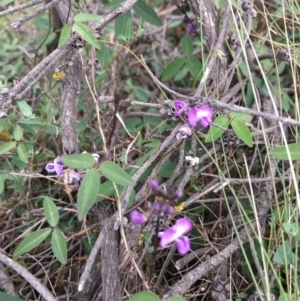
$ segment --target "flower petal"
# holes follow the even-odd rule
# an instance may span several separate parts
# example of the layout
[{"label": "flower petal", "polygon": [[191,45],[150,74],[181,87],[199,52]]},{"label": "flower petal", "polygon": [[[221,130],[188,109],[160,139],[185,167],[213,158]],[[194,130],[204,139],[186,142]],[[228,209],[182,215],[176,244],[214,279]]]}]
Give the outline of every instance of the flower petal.
[{"label": "flower petal", "polygon": [[173,208],[171,205],[166,204],[163,210],[163,213],[167,215],[173,215],[175,212],[174,206]]},{"label": "flower petal", "polygon": [[176,112],[174,113],[174,117],[178,117],[184,113],[185,111],[189,109],[189,105],[188,104],[183,102],[180,100],[176,100],[174,101],[174,105]]},{"label": "flower petal", "polygon": [[177,220],[175,224],[172,228],[174,228],[177,234],[177,238],[191,231],[193,226],[191,220],[187,218],[181,218]]},{"label": "flower petal", "polygon": [[64,167],[62,162],[59,156],[58,157],[54,159],[54,165],[55,171],[58,177],[60,177],[63,173],[63,167]]},{"label": "flower petal", "polygon": [[54,164],[53,163],[49,163],[45,166],[45,170],[49,173],[54,173],[55,171]]},{"label": "flower petal", "polygon": [[185,104],[185,103],[180,100],[175,100],[174,102],[174,106],[176,110],[182,110]]},{"label": "flower petal", "polygon": [[163,207],[163,206],[162,202],[157,201],[157,203],[156,201],[153,205],[153,209],[159,213],[160,213]]},{"label": "flower petal", "polygon": [[190,109],[188,115],[188,121],[189,125],[195,127],[199,121],[198,115],[198,111],[197,107],[194,107]]},{"label": "flower petal", "polygon": [[208,117],[204,117],[200,120],[200,124],[203,125],[201,126],[205,128],[212,124],[212,119]]},{"label": "flower petal", "polygon": [[134,210],[130,212],[130,218],[132,223],[137,225],[138,224],[144,224],[147,220],[147,218],[141,213],[137,210]]},{"label": "flower petal", "polygon": [[94,163],[97,164],[99,163],[100,156],[98,154],[94,153],[93,152],[92,156],[94,159]]},{"label": "flower petal", "polygon": [[163,248],[175,241],[177,239],[178,239],[176,231],[173,227],[167,229],[162,233],[164,234],[160,234],[160,238],[161,238],[160,242],[160,246]]},{"label": "flower petal", "polygon": [[64,183],[67,185],[71,185],[77,183],[75,182],[80,182],[81,178],[80,174],[76,172],[75,171],[70,169],[66,169],[65,171],[64,169]]},{"label": "flower petal", "polygon": [[196,33],[196,30],[193,24],[191,23],[189,23],[188,27],[189,25],[189,32],[192,34]]},{"label": "flower petal", "polygon": [[184,255],[188,253],[190,249],[190,241],[188,237],[184,236],[176,240],[176,243],[175,241],[177,248],[177,250],[180,255]]},{"label": "flower petal", "polygon": [[157,181],[153,180],[152,179],[149,183],[149,185],[151,189],[151,190],[156,191],[159,187],[159,185]]},{"label": "flower petal", "polygon": [[181,139],[186,139],[187,137],[192,135],[192,133],[191,129],[188,124],[186,124],[184,125],[180,127],[179,126],[178,132],[176,136],[176,137],[178,140]]}]

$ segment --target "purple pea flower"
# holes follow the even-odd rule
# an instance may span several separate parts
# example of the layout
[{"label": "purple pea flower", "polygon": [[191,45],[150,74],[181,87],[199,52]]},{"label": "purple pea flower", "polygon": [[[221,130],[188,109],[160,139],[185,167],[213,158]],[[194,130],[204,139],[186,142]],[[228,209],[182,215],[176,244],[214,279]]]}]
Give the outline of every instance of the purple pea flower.
[{"label": "purple pea flower", "polygon": [[56,158],[55,158],[53,163],[48,163],[45,167],[46,171],[49,173],[56,173],[59,178],[63,173],[63,169],[64,167],[62,162],[59,156]]},{"label": "purple pea flower", "polygon": [[188,121],[189,125],[194,127],[200,122],[201,126],[205,128],[212,124],[212,118],[214,113],[212,109],[208,105],[204,104],[203,106],[197,107],[197,106],[190,109],[188,115]]},{"label": "purple pea flower", "polygon": [[152,179],[149,183],[149,185],[151,189],[151,190],[156,191],[159,189],[159,185],[157,181],[153,180]]},{"label": "purple pea flower", "polygon": [[188,27],[189,25],[189,31],[192,35],[193,34],[197,33],[195,26],[194,27],[193,23],[189,23]]},{"label": "purple pea flower", "polygon": [[189,109],[189,105],[188,104],[183,102],[180,100],[176,100],[174,101],[174,105],[176,112],[174,113],[174,117],[178,117],[182,115],[183,113]]},{"label": "purple pea flower", "polygon": [[170,244],[174,242],[176,243],[177,249],[179,254],[184,255],[188,253],[190,249],[190,241],[188,237],[183,235],[191,231],[192,227],[192,223],[190,219],[186,218],[180,218],[182,219],[178,219],[174,226],[171,227],[164,231],[159,233],[160,241],[160,246],[163,248]]},{"label": "purple pea flower", "polygon": [[64,183],[67,185],[71,185],[77,182],[80,182],[81,178],[80,174],[74,171],[75,170],[68,169],[64,171]]},{"label": "purple pea flower", "polygon": [[188,124],[184,125],[179,128],[177,135],[176,133],[176,137],[179,141],[181,139],[185,139],[190,136],[192,135],[192,133],[191,129]]},{"label": "purple pea flower", "polygon": [[153,204],[153,208],[156,212],[161,213],[168,215],[173,215],[175,213],[175,209],[170,205],[168,203],[164,202],[163,202],[158,201]]},{"label": "purple pea flower", "polygon": [[130,212],[130,218],[132,223],[136,225],[141,224],[145,224],[143,223],[147,222],[148,218],[143,214],[137,210],[134,210]]},{"label": "purple pea flower", "polygon": [[63,163],[60,158],[59,156],[55,158],[54,161],[54,168],[57,175],[59,178],[63,173],[63,167],[64,169]]}]

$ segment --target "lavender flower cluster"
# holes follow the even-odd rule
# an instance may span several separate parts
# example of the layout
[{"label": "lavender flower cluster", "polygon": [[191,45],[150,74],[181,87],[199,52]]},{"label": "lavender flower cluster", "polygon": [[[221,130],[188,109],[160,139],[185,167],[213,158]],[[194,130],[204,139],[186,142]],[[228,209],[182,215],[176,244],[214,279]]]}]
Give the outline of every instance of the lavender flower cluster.
[{"label": "lavender flower cluster", "polygon": [[[50,174],[56,174],[59,179],[63,176],[64,180],[65,185],[69,185],[80,182],[81,178],[81,176],[79,173],[72,169],[66,169],[66,168],[61,160],[60,156],[58,156],[53,160],[55,161],[49,163],[45,166],[45,170]],[[97,154],[92,154],[92,155],[94,159],[94,163],[97,164],[99,160],[99,155]]]},{"label": "lavender flower cluster", "polygon": [[199,124],[205,128],[212,124],[212,120],[214,113],[212,109],[209,105],[205,104],[198,106],[190,107],[190,105],[180,100],[174,100],[174,106],[175,110],[174,117],[178,117],[182,115],[187,116],[188,123],[180,127],[177,136],[176,134],[177,139],[185,139],[193,134],[190,128],[195,127]]},{"label": "lavender flower cluster", "polygon": [[[158,232],[158,236],[160,239],[160,246],[163,248],[175,242],[179,254],[184,255],[188,253],[190,249],[190,239],[184,235],[191,231],[193,226],[191,220],[187,218],[179,218],[173,226],[168,228],[164,231]],[[136,225],[145,223],[149,220],[153,213],[160,215],[172,215],[175,213],[175,209],[165,201],[156,201],[153,205],[153,212],[140,213],[142,212],[135,210],[131,211],[130,216],[131,222]],[[150,187],[153,193],[157,196],[165,198],[167,197],[175,200],[182,196],[182,191],[176,191],[169,195],[165,192],[160,189],[157,182],[152,180],[150,183]]]}]

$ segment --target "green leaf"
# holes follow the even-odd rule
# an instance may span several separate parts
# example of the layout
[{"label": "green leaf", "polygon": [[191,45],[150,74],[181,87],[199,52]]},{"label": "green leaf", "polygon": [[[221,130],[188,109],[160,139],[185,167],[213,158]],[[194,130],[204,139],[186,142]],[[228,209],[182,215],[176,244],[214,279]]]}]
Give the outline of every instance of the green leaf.
[{"label": "green leaf", "polygon": [[101,164],[100,169],[100,170],[105,177],[115,183],[124,186],[131,186],[135,185],[135,181],[133,181],[131,177],[118,165],[110,161],[106,161]]},{"label": "green leaf", "polygon": [[168,178],[172,178],[171,177],[174,171],[178,164],[174,162],[168,162],[164,164],[159,171],[158,174],[161,177]]},{"label": "green leaf", "polygon": [[72,25],[68,23],[64,25],[61,31],[60,37],[58,45],[58,48],[60,48],[65,45],[68,40],[70,37],[72,29]]},{"label": "green leaf", "polygon": [[50,234],[52,230],[50,228],[46,228],[44,229],[38,230],[31,233],[27,235],[27,237],[22,240],[22,241],[13,253],[13,258],[16,258],[27,252],[28,252],[33,249],[37,246]]},{"label": "green leaf", "polygon": [[9,141],[11,142],[7,142],[0,145],[0,155],[7,153],[9,151],[15,147],[16,147],[17,142],[15,141]]},{"label": "green leaf", "polygon": [[172,78],[177,74],[184,64],[185,63],[185,59],[179,58],[173,61],[167,66],[163,72],[162,77],[162,81],[166,81],[171,79]]},{"label": "green leaf", "polygon": [[186,36],[183,36],[180,42],[181,48],[182,48],[182,52],[187,56],[193,55],[192,54],[194,49],[192,40],[189,36],[185,35]]},{"label": "green leaf", "polygon": [[74,21],[77,22],[86,22],[96,20],[101,20],[103,17],[99,15],[90,14],[86,13],[81,13],[77,14],[74,18]]},{"label": "green leaf", "polygon": [[100,45],[97,40],[92,31],[88,26],[82,23],[78,22],[74,22],[73,27],[80,36],[88,43],[98,49],[100,49]]},{"label": "green leaf", "polygon": [[23,162],[27,164],[29,163],[28,156],[28,152],[26,147],[24,143],[19,143],[17,147],[17,152],[19,157]]},{"label": "green leaf", "polygon": [[131,15],[130,11],[127,11],[127,12],[120,16],[116,18],[114,26],[115,33],[115,37],[117,38],[121,35],[124,35],[125,37],[125,31],[126,25],[128,20],[131,19]]},{"label": "green leaf", "polygon": [[230,112],[229,115],[231,119],[233,119],[237,117],[243,121],[247,122],[251,122],[251,121],[253,118],[253,116],[243,113],[237,112]]},{"label": "green leaf", "polygon": [[46,196],[43,201],[43,206],[46,219],[51,226],[53,227],[57,226],[59,219],[59,213],[57,207],[51,198],[50,198]]},{"label": "green leaf", "polygon": [[199,74],[203,72],[202,67],[202,65],[200,61],[197,57],[193,56],[192,56],[187,59],[186,66],[189,71],[194,78],[200,79],[200,78]]},{"label": "green leaf", "polygon": [[23,137],[23,129],[18,125],[17,124],[13,132],[13,136],[16,141],[20,141]]},{"label": "green leaf", "polygon": [[186,301],[186,299],[181,296],[176,296],[172,297],[169,301]]},{"label": "green leaf", "polygon": [[0,3],[1,6],[5,6],[15,1],[13,0],[2,0]]},{"label": "green leaf", "polygon": [[292,252],[292,248],[291,247],[290,242],[286,241],[281,245],[279,245],[274,255],[273,260],[275,262],[281,265],[295,265],[297,261],[297,256]]},{"label": "green leaf", "polygon": [[290,155],[292,160],[300,160],[300,143],[293,143],[286,146],[288,147],[282,146],[270,150],[270,154],[275,158],[283,160],[288,160],[288,152]]},{"label": "green leaf", "polygon": [[5,293],[0,291],[0,301],[26,301],[23,299],[21,299]]},{"label": "green leaf", "polygon": [[133,205],[135,200],[136,194],[135,190],[133,190],[129,198],[128,205],[130,207]]},{"label": "green leaf", "polygon": [[100,185],[97,197],[95,202],[99,202],[105,199],[105,195],[106,197],[110,197],[114,194],[115,190],[113,183],[111,181],[107,181],[105,182],[100,184]]},{"label": "green leaf", "polygon": [[55,256],[62,264],[66,264],[67,262],[67,247],[65,238],[63,234],[60,230],[56,229],[54,229],[54,231],[52,233],[52,241],[51,239],[52,249]]},{"label": "green leaf", "polygon": [[88,171],[84,177],[79,189],[77,201],[78,203],[78,219],[79,221],[83,220],[85,216],[90,209],[92,207],[96,200],[97,194],[99,190],[100,181],[99,178],[99,171],[94,168],[93,168]]},{"label": "green leaf", "polygon": [[132,39],[134,35],[134,31],[133,24],[131,18],[127,20],[125,28],[125,36],[128,41]]},{"label": "green leaf", "polygon": [[[154,153],[155,153],[160,144],[160,143],[156,146],[158,147],[155,147],[148,152],[140,158],[137,161],[135,165],[136,166],[140,166]],[[138,170],[135,168],[134,168],[130,170],[129,174],[132,175]]]},{"label": "green leaf", "polygon": [[18,101],[17,103],[19,107],[21,112],[25,117],[30,118],[34,118],[34,114],[32,114],[32,108],[28,105],[26,101],[22,100],[23,101]]},{"label": "green leaf", "polygon": [[94,163],[94,159],[93,159],[92,155],[88,154],[89,153],[85,153],[83,154],[79,154],[65,155],[61,157],[61,161],[62,161],[64,165],[68,166],[70,168],[87,169],[93,167]]},{"label": "green leaf", "polygon": [[0,194],[2,194],[3,193],[5,188],[4,178],[1,174],[0,177]]},{"label": "green leaf", "polygon": [[139,293],[131,297],[128,301],[160,301],[160,299],[157,295],[152,292],[148,292],[144,291],[144,292]]},{"label": "green leaf", "polygon": [[138,2],[133,5],[133,9],[135,12],[137,14],[146,22],[156,26],[161,26],[162,24],[162,23],[156,12],[155,12],[153,8],[143,1],[139,0]]},{"label": "green leaf", "polygon": [[252,135],[249,129],[245,124],[240,118],[235,118],[231,121],[231,125],[233,129],[233,130],[240,140],[244,142],[247,146],[251,147],[253,146],[253,142]]},{"label": "green leaf", "polygon": [[[215,119],[213,124],[215,124],[216,125],[211,125],[209,130],[207,134],[205,139],[205,143],[211,142],[215,141],[222,136],[225,131],[228,128],[229,124],[229,119],[228,117],[224,115],[221,115],[216,118]],[[214,126],[217,125],[219,126]]]},{"label": "green leaf", "polygon": [[112,53],[109,49],[109,48],[104,45],[102,47],[101,45],[100,56],[100,60],[101,68],[107,68],[110,62],[112,57]]}]

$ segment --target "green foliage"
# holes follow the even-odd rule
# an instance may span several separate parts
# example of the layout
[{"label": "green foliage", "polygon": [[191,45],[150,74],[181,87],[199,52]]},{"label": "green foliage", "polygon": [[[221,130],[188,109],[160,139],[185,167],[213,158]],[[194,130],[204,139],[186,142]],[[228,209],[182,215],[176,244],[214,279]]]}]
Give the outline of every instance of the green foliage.
[{"label": "green foliage", "polygon": [[68,40],[70,37],[72,31],[72,27],[71,24],[68,23],[64,25],[61,31],[60,37],[58,45],[58,48],[60,48],[65,45]]},{"label": "green foliage", "polygon": [[23,299],[21,299],[5,293],[4,292],[0,292],[0,301],[26,301]]},{"label": "green foliage", "polygon": [[156,26],[158,26],[162,25],[162,23],[160,19],[156,13],[153,8],[143,1],[141,0],[140,0],[133,5],[133,9],[137,15],[138,14],[144,21]]},{"label": "green foliage", "polygon": [[78,194],[78,201],[77,199],[78,207],[78,219],[79,221],[83,220],[85,216],[95,202],[99,188],[100,183],[98,170],[94,168],[91,168],[86,174],[80,186]]},{"label": "green foliage", "polygon": [[8,152],[12,149],[15,148],[17,143],[14,141],[9,141],[11,142],[7,142],[0,145],[0,155],[4,154]]},{"label": "green foliage", "polygon": [[85,169],[93,167],[94,163],[94,159],[93,159],[92,155],[91,155],[87,153],[82,153],[84,154],[79,154],[65,155],[61,157],[61,161],[62,161],[64,165],[69,166],[67,167],[71,168]]},{"label": "green foliage", "polygon": [[194,47],[193,48],[193,43],[191,38],[190,37],[186,35],[187,36],[183,36],[180,42],[181,48],[182,48],[182,52],[187,56],[188,56],[192,55]]},{"label": "green foliage", "polygon": [[78,34],[89,44],[92,46],[93,46],[98,49],[100,49],[100,45],[89,26],[79,22],[74,22],[73,27]]},{"label": "green foliage", "polygon": [[292,251],[292,247],[290,242],[287,241],[282,244],[278,246],[273,258],[273,261],[281,265],[295,265],[298,260],[298,256]]},{"label": "green foliage", "polygon": [[97,20],[101,20],[102,18],[102,16],[92,14],[84,13],[80,13],[78,14],[74,17],[74,21],[77,22],[85,22]]},{"label": "green foliage", "polygon": [[29,252],[30,251],[36,247],[44,240],[48,237],[52,230],[49,228],[43,228],[45,229],[38,230],[31,233],[26,236],[18,246],[13,253],[13,258],[17,258],[25,253]]},{"label": "green foliage", "polygon": [[165,69],[162,75],[162,81],[166,81],[171,79],[178,73],[185,63],[185,59],[178,58],[171,62]]},{"label": "green foliage", "polygon": [[54,229],[52,233],[52,238],[51,242],[53,253],[58,260],[63,264],[66,264],[67,262],[67,246],[66,241],[63,234],[60,230],[56,229]]},{"label": "green foliage", "polygon": [[283,160],[288,160],[290,154],[291,159],[294,160],[299,160],[300,158],[300,153],[299,151],[300,147],[300,143],[293,143],[286,146],[282,146],[274,148],[275,149],[270,150],[270,155],[274,157],[275,158]]},{"label": "green foliage", "polygon": [[218,139],[222,136],[228,127],[229,125],[229,119],[227,116],[221,115],[216,118],[215,117],[214,123],[210,128],[205,138],[205,143],[216,141]]},{"label": "green foliage", "polygon": [[147,291],[143,292],[142,292],[135,295],[128,300],[129,301],[160,301],[159,297],[155,294],[151,292],[145,292]]},{"label": "green foliage", "polygon": [[124,186],[131,186],[135,185],[135,183],[129,175],[118,165],[117,164],[110,161],[106,161],[101,164],[100,169],[101,173],[108,179],[117,184]]},{"label": "green foliage", "polygon": [[57,226],[59,219],[59,213],[57,207],[54,202],[50,198],[46,196],[43,201],[43,206],[46,219],[49,224],[53,227]]},{"label": "green foliage", "polygon": [[240,140],[244,142],[247,146],[251,147],[253,146],[253,142],[251,133],[249,129],[241,119],[237,117],[236,117],[232,119],[231,124],[233,130]]}]

